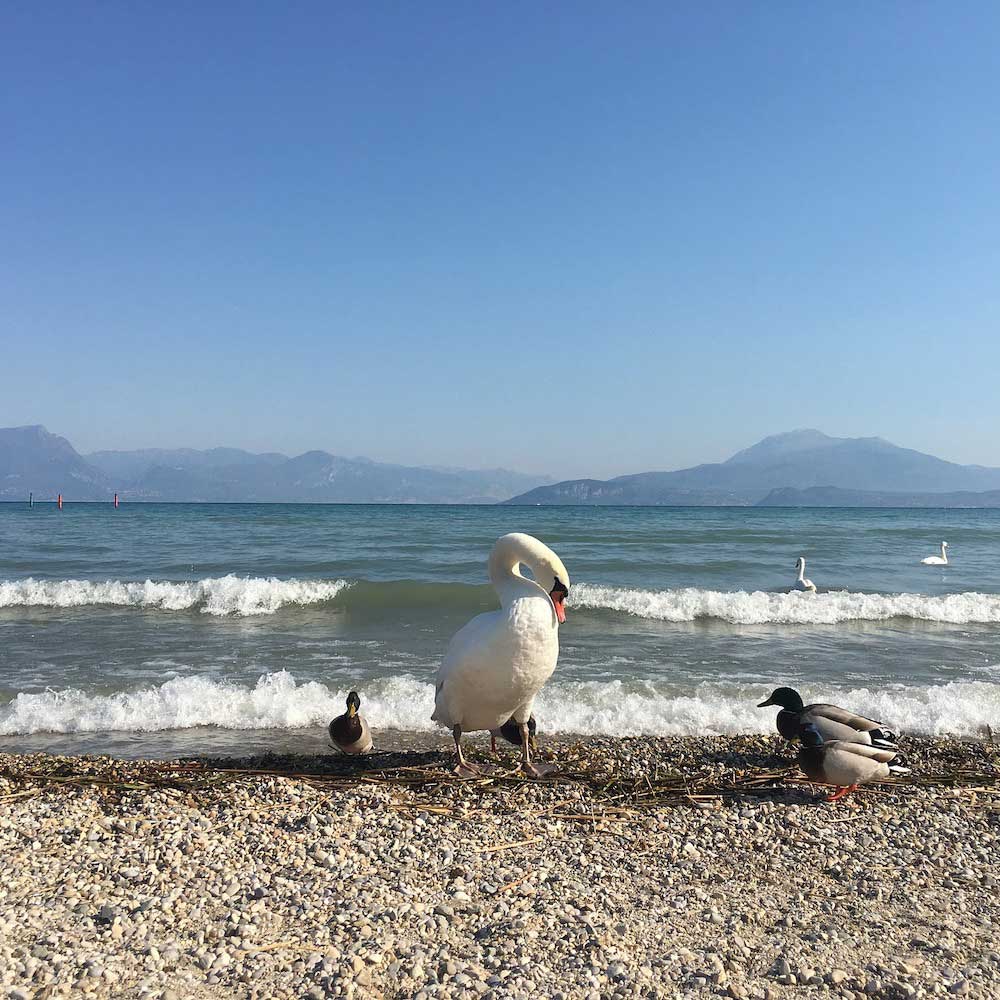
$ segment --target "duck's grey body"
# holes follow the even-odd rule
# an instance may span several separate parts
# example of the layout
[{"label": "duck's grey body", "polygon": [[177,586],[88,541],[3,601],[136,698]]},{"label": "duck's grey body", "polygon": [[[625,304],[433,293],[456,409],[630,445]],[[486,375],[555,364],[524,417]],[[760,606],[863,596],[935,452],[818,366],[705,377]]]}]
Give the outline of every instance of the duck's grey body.
[{"label": "duck's grey body", "polygon": [[838,786],[840,790],[833,798],[838,798],[862,784],[886,779],[895,774],[908,773],[908,769],[892,762],[897,758],[897,750],[841,740],[824,742],[817,727],[811,723],[802,726],[801,737],[803,744],[798,753],[798,764],[810,780]]}]

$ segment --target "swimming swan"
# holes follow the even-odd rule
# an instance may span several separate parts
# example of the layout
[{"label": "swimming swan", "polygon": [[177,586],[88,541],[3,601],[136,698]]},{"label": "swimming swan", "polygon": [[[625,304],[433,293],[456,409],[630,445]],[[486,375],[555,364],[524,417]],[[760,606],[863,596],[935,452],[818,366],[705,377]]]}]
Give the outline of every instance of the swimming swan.
[{"label": "swimming swan", "polygon": [[[534,699],[555,668],[559,652],[558,625],[565,621],[564,601],[569,591],[569,576],[559,557],[539,540],[524,533],[510,533],[496,540],[488,560],[489,578],[500,600],[501,609],[476,616],[453,636],[437,674],[433,720],[452,729],[458,762],[454,772],[461,775],[477,774],[479,769],[465,761],[459,741],[463,732],[500,730],[510,720],[520,727],[522,738],[522,771],[536,777],[543,773],[531,763],[528,724]],[[522,565],[530,569],[534,579],[529,579],[519,572]]]},{"label": "swimming swan", "polygon": [[796,568],[798,572],[798,577],[793,588],[798,591],[816,593],[817,589],[813,582],[804,576],[805,566],[805,558],[800,556],[796,563]]},{"label": "swimming swan", "polygon": [[948,565],[947,550],[949,544],[945,541],[941,541],[941,556],[930,556],[921,560],[921,563],[925,565]]}]

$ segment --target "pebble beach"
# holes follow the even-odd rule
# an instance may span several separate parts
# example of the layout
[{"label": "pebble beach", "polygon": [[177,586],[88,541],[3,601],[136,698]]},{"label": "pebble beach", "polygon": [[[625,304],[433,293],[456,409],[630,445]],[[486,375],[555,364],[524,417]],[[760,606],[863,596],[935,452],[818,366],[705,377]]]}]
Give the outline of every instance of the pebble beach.
[{"label": "pebble beach", "polygon": [[551,780],[531,781],[518,777],[514,749],[492,764],[483,743],[474,743],[471,755],[491,768],[482,780],[452,780],[446,750],[395,749],[354,761],[328,754],[162,762],[13,754],[0,756],[0,995],[23,999],[69,996],[182,998],[461,997],[475,998],[778,997],[897,998],[935,996],[1000,997],[1000,748],[993,742],[907,739],[911,779],[862,789],[851,805],[818,801],[826,790],[803,781],[792,750],[775,737],[544,740],[543,756],[562,768]]}]

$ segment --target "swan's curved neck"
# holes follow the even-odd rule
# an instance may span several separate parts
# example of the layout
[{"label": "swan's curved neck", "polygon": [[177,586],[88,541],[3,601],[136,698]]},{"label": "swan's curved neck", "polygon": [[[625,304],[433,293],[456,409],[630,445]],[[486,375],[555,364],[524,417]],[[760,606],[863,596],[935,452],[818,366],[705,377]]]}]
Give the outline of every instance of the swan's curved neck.
[{"label": "swan's curved neck", "polygon": [[804,581],[805,563],[805,559],[799,559],[799,569],[798,578],[800,581]]},{"label": "swan's curved neck", "polygon": [[[517,598],[542,596],[551,604],[548,590],[535,580],[548,582],[547,576],[552,575],[551,565],[546,556],[548,550],[535,540],[520,536],[503,536],[494,546],[489,559],[489,578],[505,609]],[[536,580],[529,579],[521,574],[519,567],[523,564],[530,568]]]},{"label": "swan's curved neck", "polygon": [[944,542],[942,542],[941,547],[941,557],[943,561],[947,562],[947,557],[946,546]]}]

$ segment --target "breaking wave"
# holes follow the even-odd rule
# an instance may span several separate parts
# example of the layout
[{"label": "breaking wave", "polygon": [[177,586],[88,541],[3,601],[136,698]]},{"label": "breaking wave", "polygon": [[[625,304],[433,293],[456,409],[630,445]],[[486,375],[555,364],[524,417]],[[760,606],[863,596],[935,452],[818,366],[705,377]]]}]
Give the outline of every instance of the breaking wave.
[{"label": "breaking wave", "polygon": [[978,623],[1000,623],[1000,595],[973,592],[936,596],[916,594],[888,594],[841,591],[820,593],[721,592],[692,588],[658,591],[605,587],[583,583],[573,589],[571,600],[574,607],[615,611],[641,618],[671,622],[685,622],[700,619],[715,619],[735,624],[834,624],[851,621],[879,621],[900,618],[957,624]]},{"label": "breaking wave", "polygon": [[[273,614],[284,607],[331,603],[353,611],[379,613],[386,609],[426,608],[473,613],[498,606],[490,586],[405,580],[383,582],[266,578],[229,575],[186,582],[109,580],[105,581],[28,579],[0,582],[0,608],[21,607],[70,608],[88,606],[130,607],[168,611],[200,610],[204,614],[247,616]],[[573,587],[569,603],[575,610],[619,613],[655,621],[680,622],[711,619],[739,625],[782,624],[835,624],[844,622],[907,619],[955,624],[1000,623],[1000,595],[971,592],[934,596],[910,593],[893,594],[838,591],[815,594],[705,590],[696,588],[644,590],[581,583]]]},{"label": "breaking wave", "polygon": [[272,614],[286,605],[307,605],[330,600],[351,584],[343,580],[326,581],[267,578],[246,578],[229,575],[190,582],[136,581],[38,580],[0,581],[0,607],[35,607],[68,608],[86,606],[122,606],[177,611],[197,608],[209,615],[237,615],[246,616]]},{"label": "breaking wave", "polygon": [[[205,677],[175,677],[163,683],[111,694],[93,694],[73,689],[18,694],[0,709],[0,736],[113,731],[152,732],[210,726],[231,730],[294,729],[324,726],[343,709],[345,692],[316,681],[297,681],[291,673],[282,671],[261,676],[253,686]],[[541,732],[620,735],[707,735],[773,731],[775,713],[756,709],[771,687],[707,682],[687,687],[653,681],[567,681],[550,683],[536,700],[534,709]],[[876,691],[864,687],[802,692],[808,698],[817,694],[880,720],[897,730],[935,735],[979,735],[988,726],[1000,729],[1000,684],[986,681],[964,681],[922,686],[888,685]],[[416,676],[404,675],[369,680],[360,685],[365,715],[376,730],[432,731],[433,685]]]}]

